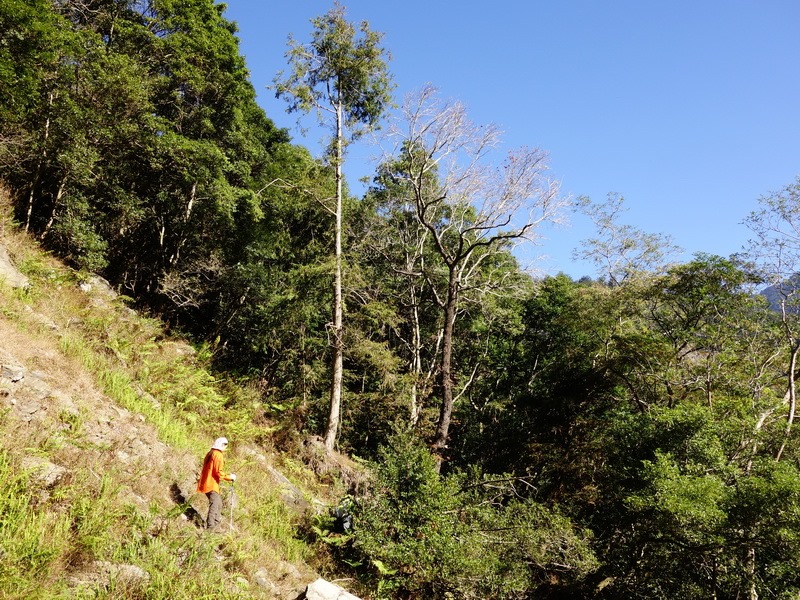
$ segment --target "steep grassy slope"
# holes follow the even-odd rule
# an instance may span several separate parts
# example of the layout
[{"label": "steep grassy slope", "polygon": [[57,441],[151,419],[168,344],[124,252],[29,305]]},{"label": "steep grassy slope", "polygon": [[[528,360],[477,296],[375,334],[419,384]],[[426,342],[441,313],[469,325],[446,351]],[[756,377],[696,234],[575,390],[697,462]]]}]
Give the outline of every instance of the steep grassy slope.
[{"label": "steep grassy slope", "polygon": [[[13,287],[0,280],[0,486],[0,587],[4,598],[295,598],[315,576],[313,551],[295,536],[300,515],[312,497],[337,496],[336,485],[320,486],[302,462],[270,453],[268,426],[259,415],[258,402],[247,390],[216,379],[203,366],[203,352],[165,334],[159,322],[136,314],[100,280],[74,272],[41,251],[33,241],[12,225],[6,196],[0,199],[0,243],[29,282],[28,288]],[[196,472],[212,440],[221,434],[232,440],[226,463],[237,475],[235,510],[225,507],[225,529],[219,534],[206,534],[200,525],[206,498],[193,493]]]}]

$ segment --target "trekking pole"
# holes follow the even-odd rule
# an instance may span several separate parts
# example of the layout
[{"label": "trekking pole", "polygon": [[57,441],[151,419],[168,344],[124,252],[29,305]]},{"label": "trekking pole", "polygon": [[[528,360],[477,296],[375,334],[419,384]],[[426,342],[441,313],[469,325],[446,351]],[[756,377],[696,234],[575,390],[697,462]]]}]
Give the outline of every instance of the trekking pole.
[{"label": "trekking pole", "polygon": [[233,531],[233,513],[235,501],[235,483],[233,480],[231,483],[230,510],[230,523],[229,530]]}]

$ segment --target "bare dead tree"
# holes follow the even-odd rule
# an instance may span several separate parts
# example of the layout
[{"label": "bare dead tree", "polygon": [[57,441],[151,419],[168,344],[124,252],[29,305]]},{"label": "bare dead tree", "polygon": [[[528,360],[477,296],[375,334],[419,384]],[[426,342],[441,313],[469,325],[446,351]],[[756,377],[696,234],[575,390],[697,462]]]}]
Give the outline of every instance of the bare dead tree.
[{"label": "bare dead tree", "polygon": [[463,295],[497,289],[497,282],[482,269],[499,252],[509,252],[523,242],[536,243],[540,241],[539,225],[558,220],[566,203],[558,193],[558,184],[548,177],[547,154],[538,148],[521,148],[507,152],[503,160],[497,160],[502,134],[496,126],[473,124],[461,102],[442,100],[434,88],[428,87],[406,99],[401,116],[392,126],[390,134],[394,147],[390,162],[396,165],[392,176],[407,189],[416,219],[427,231],[438,258],[437,265],[427,264],[423,271],[443,316],[440,369],[442,395],[436,433],[433,445],[434,451],[441,459],[447,444],[454,401],[454,375],[452,363],[455,325]]}]

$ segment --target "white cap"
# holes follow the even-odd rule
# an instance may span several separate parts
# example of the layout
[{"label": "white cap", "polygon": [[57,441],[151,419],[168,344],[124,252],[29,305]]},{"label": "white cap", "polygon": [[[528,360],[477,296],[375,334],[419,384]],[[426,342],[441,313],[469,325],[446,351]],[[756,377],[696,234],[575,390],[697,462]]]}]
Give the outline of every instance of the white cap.
[{"label": "white cap", "polygon": [[227,438],[223,437],[219,437],[221,438],[217,438],[212,446],[212,449],[223,450],[227,449],[228,442]]}]

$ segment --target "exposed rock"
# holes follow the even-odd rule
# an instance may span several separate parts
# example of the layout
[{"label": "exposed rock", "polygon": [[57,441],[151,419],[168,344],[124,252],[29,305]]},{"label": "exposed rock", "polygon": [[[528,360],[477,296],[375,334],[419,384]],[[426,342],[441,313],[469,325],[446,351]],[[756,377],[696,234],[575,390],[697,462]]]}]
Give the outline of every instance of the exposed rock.
[{"label": "exposed rock", "polygon": [[299,513],[303,513],[313,506],[305,498],[301,491],[297,487],[292,484],[290,480],[272,466],[265,467],[278,486],[282,501],[291,509]]},{"label": "exposed rock", "polygon": [[271,570],[260,566],[251,576],[251,581],[275,600],[294,600],[305,597],[305,591],[310,577],[302,574],[294,564],[284,561],[278,561]]},{"label": "exposed rock", "polygon": [[27,399],[23,402],[18,403],[14,402],[14,407],[20,418],[23,422],[28,423],[35,420],[38,421],[42,420],[46,411],[42,404],[34,399]]},{"label": "exposed rock", "polygon": [[49,329],[53,331],[59,331],[60,327],[50,318],[40,313],[35,312],[30,306],[26,305],[22,308],[26,313],[30,314],[33,319],[40,324]]},{"label": "exposed rock", "polygon": [[351,594],[337,585],[327,581],[324,579],[320,578],[308,585],[305,595],[305,600],[360,600],[355,595]]},{"label": "exposed rock", "polygon": [[176,503],[183,504],[190,501],[196,492],[197,484],[199,477],[199,473],[188,473],[180,480],[175,482],[173,489],[173,497]]},{"label": "exposed rock", "polygon": [[266,456],[261,452],[257,449],[251,446],[244,446],[238,450],[239,454],[251,458],[262,465],[266,465],[268,461]]},{"label": "exposed rock", "polygon": [[121,563],[113,563],[106,561],[95,561],[82,570],[71,575],[69,579],[72,588],[87,588],[108,587],[112,580],[128,589],[134,589],[145,586],[150,579],[150,575],[140,567],[134,565]]},{"label": "exposed rock", "polygon": [[277,571],[279,580],[283,581],[288,580],[301,580],[302,576],[300,572],[294,564],[284,561],[280,561],[277,565]]},{"label": "exposed rock", "polygon": [[21,381],[25,375],[25,369],[22,365],[5,363],[0,366],[0,377],[7,379],[13,383]]},{"label": "exposed rock", "polygon": [[265,568],[261,567],[253,573],[253,580],[256,585],[270,592],[274,595],[277,590],[275,583],[271,580],[269,572]]},{"label": "exposed rock", "polygon": [[41,379],[33,377],[29,377],[26,383],[26,387],[28,391],[36,400],[41,401],[54,396],[53,390],[50,385]]},{"label": "exposed rock", "polygon": [[135,565],[127,564],[116,564],[98,560],[95,564],[99,566],[102,570],[118,581],[128,584],[136,584],[140,583],[144,584],[150,580],[150,575],[141,568]]},{"label": "exposed rock", "polygon": [[68,472],[65,468],[39,457],[30,456],[22,459],[21,464],[22,470],[31,471],[31,478],[33,482],[37,483],[46,489],[50,489],[56,486]]},{"label": "exposed rock", "polygon": [[161,403],[151,394],[143,389],[139,386],[136,386],[136,392],[139,398],[144,400],[151,404],[154,409],[159,410],[161,409]]},{"label": "exposed rock", "polygon": [[93,564],[97,574],[104,583],[109,583],[113,579],[129,588],[145,585],[150,579],[150,575],[141,568],[135,565],[111,563],[106,561],[95,561]]},{"label": "exposed rock", "polygon": [[189,343],[173,340],[162,341],[161,346],[167,356],[171,354],[179,356],[196,356],[196,350]]},{"label": "exposed rock", "polygon": [[132,491],[126,489],[121,491],[120,497],[123,503],[132,506],[136,507],[143,512],[145,512],[149,509],[149,504],[147,500],[139,495],[132,492]]},{"label": "exposed rock", "polygon": [[24,288],[29,286],[29,279],[19,271],[13,264],[5,247],[0,244],[0,282],[5,282],[5,284],[15,288]]},{"label": "exposed rock", "polygon": [[244,590],[249,589],[250,585],[250,583],[246,578],[239,576],[235,578],[235,581],[236,587]]},{"label": "exposed rock", "polygon": [[310,436],[303,440],[301,458],[305,464],[319,476],[333,475],[339,478],[344,484],[350,493],[354,495],[364,495],[368,483],[368,479],[363,469],[345,455],[334,452],[328,452],[325,448],[323,439],[318,436]]},{"label": "exposed rock", "polygon": [[93,292],[93,295],[103,297],[109,300],[112,300],[118,296],[117,292],[112,288],[108,281],[101,277],[96,275],[93,275],[87,280],[79,284],[80,289],[88,294]]}]

